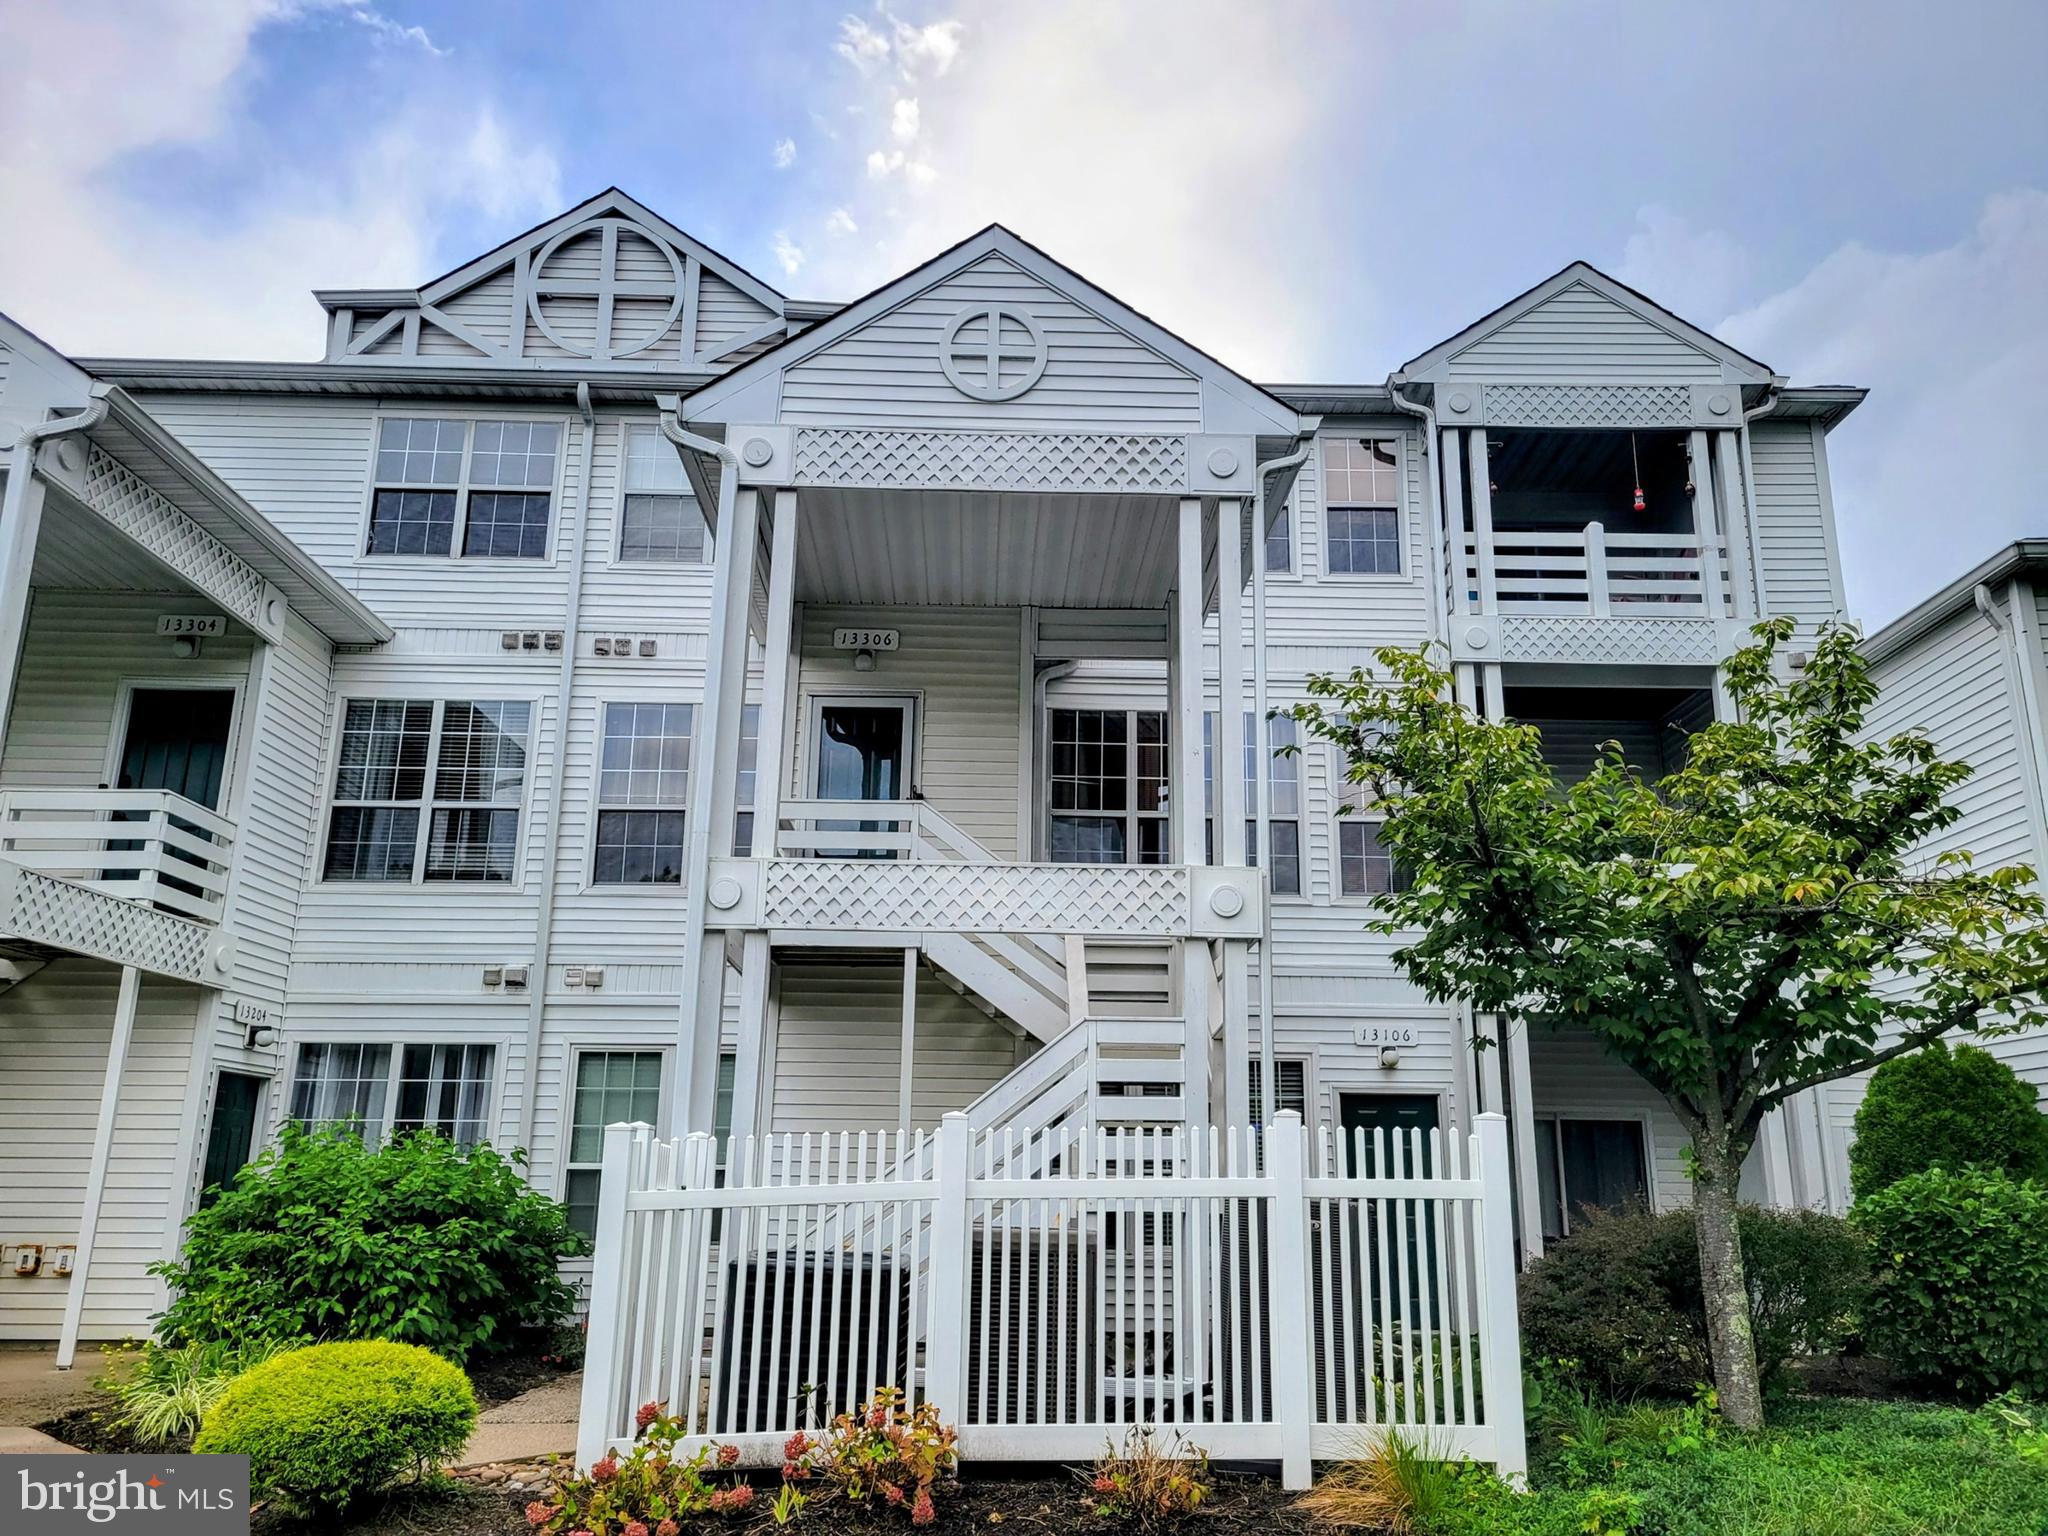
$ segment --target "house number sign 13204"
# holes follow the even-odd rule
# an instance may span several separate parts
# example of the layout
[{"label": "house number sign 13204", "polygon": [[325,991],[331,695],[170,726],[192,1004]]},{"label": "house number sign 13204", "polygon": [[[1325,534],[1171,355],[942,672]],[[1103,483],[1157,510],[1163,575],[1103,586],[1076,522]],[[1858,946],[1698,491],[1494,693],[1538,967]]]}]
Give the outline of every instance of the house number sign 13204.
[{"label": "house number sign 13204", "polygon": [[899,631],[893,629],[835,628],[833,635],[833,648],[840,650],[895,651],[899,648]]}]

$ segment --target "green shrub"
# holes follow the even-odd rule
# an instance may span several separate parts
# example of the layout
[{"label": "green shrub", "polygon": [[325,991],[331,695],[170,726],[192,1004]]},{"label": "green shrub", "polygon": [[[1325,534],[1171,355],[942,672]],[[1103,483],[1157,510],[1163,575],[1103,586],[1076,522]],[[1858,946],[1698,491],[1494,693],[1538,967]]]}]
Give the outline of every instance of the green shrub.
[{"label": "green shrub", "polygon": [[[1693,1220],[1688,1210],[1658,1214],[1637,1207],[1617,1213],[1593,1213],[1524,1273],[1521,1283],[1522,1336],[1528,1359],[1567,1362],[1571,1374],[1603,1395],[1684,1397],[1712,1375]],[[1867,1272],[1863,1243],[1844,1221],[1818,1214],[1743,1207],[1739,1214],[1760,1367],[1770,1376],[1797,1355],[1838,1348],[1853,1324]]]},{"label": "green shrub", "polygon": [[[218,1341],[169,1347],[154,1343],[130,1344],[107,1351],[111,1369],[98,1384],[111,1393],[118,1405],[114,1420],[144,1442],[159,1444],[187,1441],[198,1429],[205,1415],[237,1375],[299,1345],[299,1340],[259,1340],[240,1344]],[[117,1363],[131,1351],[137,1352],[133,1368],[123,1372]]]},{"label": "green shrub", "polygon": [[193,1447],[196,1453],[245,1454],[251,1458],[251,1491],[308,1514],[338,1511],[404,1477],[429,1474],[462,1449],[476,1423],[476,1401],[468,1379],[458,1367],[414,1345],[367,1341],[313,1345],[287,1352],[236,1377],[206,1415]]},{"label": "green shrub", "polygon": [[2048,1396],[2048,1187],[1993,1171],[1932,1169],[1907,1176],[1856,1203],[1852,1219],[1869,1235],[1876,1268],[1865,1309],[1864,1330],[1868,1344],[1904,1375],[1972,1395],[1989,1396],[2011,1388],[2034,1398]]},{"label": "green shrub", "polygon": [[370,1146],[349,1133],[305,1133],[288,1127],[276,1145],[241,1173],[234,1187],[189,1220],[181,1260],[156,1266],[174,1293],[157,1331],[169,1343],[276,1337],[389,1339],[422,1345],[456,1361],[513,1348],[521,1330],[553,1328],[569,1316],[575,1293],[558,1277],[557,1260],[582,1248],[559,1204],[527,1186],[520,1173],[523,1153],[508,1159],[483,1146],[467,1152],[429,1131]]},{"label": "green shrub", "polygon": [[1853,1194],[1858,1201],[1910,1174],[1932,1167],[2001,1169],[2016,1178],[2048,1180],[2048,1117],[2038,1108],[2034,1091],[1999,1060],[1975,1046],[1937,1043],[1877,1068],[1855,1120],[1855,1139],[1849,1155]]}]

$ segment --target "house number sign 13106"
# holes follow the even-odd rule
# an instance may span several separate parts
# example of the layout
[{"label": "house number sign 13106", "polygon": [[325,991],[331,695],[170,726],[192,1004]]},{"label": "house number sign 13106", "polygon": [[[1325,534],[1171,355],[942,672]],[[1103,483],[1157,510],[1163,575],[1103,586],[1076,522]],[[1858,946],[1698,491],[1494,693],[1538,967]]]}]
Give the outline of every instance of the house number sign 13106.
[{"label": "house number sign 13106", "polygon": [[833,635],[833,648],[840,650],[896,651],[899,647],[899,631],[893,629],[835,628]]}]

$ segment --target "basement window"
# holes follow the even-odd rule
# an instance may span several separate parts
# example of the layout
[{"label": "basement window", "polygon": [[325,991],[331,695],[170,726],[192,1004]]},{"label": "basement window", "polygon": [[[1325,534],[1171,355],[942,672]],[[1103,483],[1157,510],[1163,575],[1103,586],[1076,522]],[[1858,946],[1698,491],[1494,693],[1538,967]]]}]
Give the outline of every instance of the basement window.
[{"label": "basement window", "polygon": [[446,701],[354,699],[346,702],[322,874],[329,881],[510,883],[515,877],[531,712],[529,701]]},{"label": "basement window", "polygon": [[369,556],[428,556],[533,560],[547,558],[562,428],[558,422],[391,417],[379,421],[366,552]]}]

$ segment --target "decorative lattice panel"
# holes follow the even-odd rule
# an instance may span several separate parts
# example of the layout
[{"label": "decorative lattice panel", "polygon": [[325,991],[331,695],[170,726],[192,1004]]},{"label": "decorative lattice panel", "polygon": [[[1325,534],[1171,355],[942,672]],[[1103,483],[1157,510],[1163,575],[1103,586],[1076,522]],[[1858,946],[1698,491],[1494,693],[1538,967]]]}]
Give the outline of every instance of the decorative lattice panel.
[{"label": "decorative lattice panel", "polygon": [[1721,659],[1717,627],[1710,621],[1697,619],[1508,617],[1501,620],[1501,654],[1505,660],[1551,660],[1597,663],[1648,664],[1715,664]]},{"label": "decorative lattice panel", "polygon": [[97,892],[63,879],[24,869],[16,872],[3,931],[19,939],[199,983],[209,981],[208,955],[216,930],[127,899]]},{"label": "decorative lattice panel", "polygon": [[1148,867],[824,860],[773,860],[766,868],[762,922],[766,927],[1156,936],[1184,936],[1190,932],[1191,898],[1188,871],[1178,866]]},{"label": "decorative lattice panel", "polygon": [[1011,433],[840,428],[815,428],[796,432],[794,480],[796,484],[982,490],[1061,490],[1091,492],[1182,492],[1188,485],[1186,438],[1169,435],[1119,435],[1076,433]]},{"label": "decorative lattice panel", "polygon": [[1689,426],[1693,415],[1691,390],[1685,385],[1583,385],[1497,384],[1485,388],[1485,416],[1491,425],[1551,428],[1642,426]]},{"label": "decorative lattice panel", "polygon": [[261,618],[265,584],[260,574],[111,455],[94,444],[88,450],[84,500],[90,508],[239,619],[256,628]]}]

